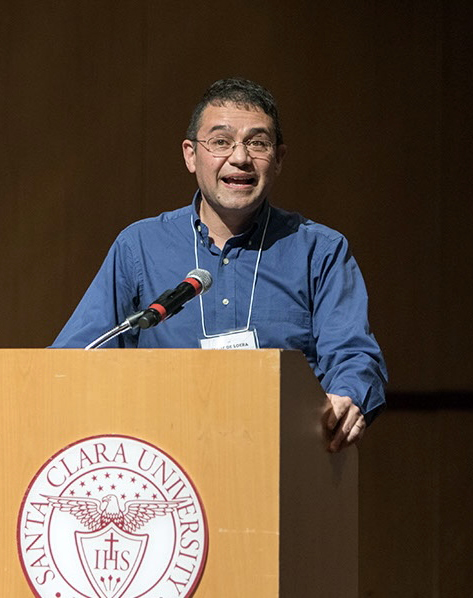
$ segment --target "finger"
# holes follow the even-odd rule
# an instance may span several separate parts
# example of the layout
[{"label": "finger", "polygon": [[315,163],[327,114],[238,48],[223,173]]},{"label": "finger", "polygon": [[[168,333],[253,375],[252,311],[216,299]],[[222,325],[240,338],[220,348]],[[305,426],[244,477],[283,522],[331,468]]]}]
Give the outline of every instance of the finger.
[{"label": "finger", "polygon": [[364,427],[365,425],[363,416],[360,413],[358,407],[352,404],[352,406],[340,421],[338,428],[329,446],[329,450],[332,452],[336,452],[360,439],[364,431]]},{"label": "finger", "polygon": [[362,415],[355,423],[349,432],[345,440],[347,446],[356,442],[360,440],[363,436],[366,428],[366,424]]},{"label": "finger", "polygon": [[329,431],[333,431],[337,425],[347,412],[351,404],[342,400],[339,400],[343,398],[338,396],[327,394],[328,399],[326,411],[324,415],[325,426]]},{"label": "finger", "polygon": [[330,452],[338,452],[342,447],[351,429],[343,422],[341,422],[337,429],[329,445]]},{"label": "finger", "polygon": [[338,416],[335,413],[332,407],[331,407],[327,410],[326,415],[324,419],[325,426],[328,431],[332,432],[336,427],[339,420]]}]

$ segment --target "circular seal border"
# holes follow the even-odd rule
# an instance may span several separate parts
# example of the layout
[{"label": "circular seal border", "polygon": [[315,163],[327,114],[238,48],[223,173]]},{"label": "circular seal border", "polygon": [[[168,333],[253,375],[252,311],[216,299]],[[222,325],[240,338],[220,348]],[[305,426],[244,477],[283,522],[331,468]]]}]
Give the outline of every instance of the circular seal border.
[{"label": "circular seal border", "polygon": [[187,595],[190,598],[194,595],[201,581],[207,562],[209,547],[209,532],[207,514],[201,497],[192,479],[176,459],[158,446],[150,442],[134,436],[123,434],[99,434],[85,437],[70,443],[50,456],[37,471],[31,480],[23,496],[18,513],[16,537],[18,555],[24,576],[35,598],[43,598],[37,591],[32,582],[24,561],[21,546],[21,524],[24,510],[29,494],[37,479],[42,473],[57,457],[71,448],[84,442],[106,438],[115,438],[134,441],[145,445],[160,452],[164,455],[180,470],[184,473],[189,484],[192,488],[195,494],[201,510],[204,529],[204,544],[202,552],[202,560],[194,581]]}]

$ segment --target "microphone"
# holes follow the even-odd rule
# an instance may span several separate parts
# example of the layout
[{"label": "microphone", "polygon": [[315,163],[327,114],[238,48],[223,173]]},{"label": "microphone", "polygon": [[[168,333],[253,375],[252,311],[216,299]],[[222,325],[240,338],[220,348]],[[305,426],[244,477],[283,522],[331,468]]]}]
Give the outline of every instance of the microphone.
[{"label": "microphone", "polygon": [[165,291],[147,308],[129,316],[123,322],[107,332],[103,334],[85,347],[85,350],[96,349],[117,336],[125,332],[138,326],[142,329],[146,329],[153,326],[177,313],[182,310],[185,303],[194,297],[208,291],[212,284],[212,277],[208,271],[201,269],[195,269],[188,273],[186,278],[174,289]]},{"label": "microphone", "polygon": [[138,320],[138,326],[142,329],[147,329],[172,316],[182,310],[185,303],[195,297],[208,291],[212,284],[212,277],[208,271],[201,269],[195,269],[188,273],[185,279],[174,289],[164,291],[161,295],[142,312]]}]

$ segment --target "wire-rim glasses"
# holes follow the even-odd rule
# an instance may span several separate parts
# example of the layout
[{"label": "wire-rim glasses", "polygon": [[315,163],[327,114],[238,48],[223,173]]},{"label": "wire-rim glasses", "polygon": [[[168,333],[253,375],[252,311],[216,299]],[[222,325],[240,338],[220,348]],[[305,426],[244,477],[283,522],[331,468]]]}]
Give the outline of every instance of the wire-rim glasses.
[{"label": "wire-rim glasses", "polygon": [[223,157],[227,157],[231,155],[237,145],[243,145],[250,156],[259,156],[270,155],[272,152],[275,144],[266,139],[252,138],[242,142],[236,141],[230,137],[222,136],[216,136],[205,140],[194,139],[192,141],[200,143],[213,155]]}]

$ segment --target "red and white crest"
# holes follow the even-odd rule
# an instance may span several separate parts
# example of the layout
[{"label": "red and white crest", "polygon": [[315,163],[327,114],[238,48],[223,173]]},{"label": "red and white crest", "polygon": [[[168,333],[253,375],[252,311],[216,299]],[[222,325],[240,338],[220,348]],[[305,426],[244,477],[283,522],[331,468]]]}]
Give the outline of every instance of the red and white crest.
[{"label": "red and white crest", "polygon": [[83,569],[92,587],[101,598],[113,598],[124,595],[127,589],[132,583],[141,566],[144,557],[149,536],[143,535],[130,534],[117,528],[114,523],[109,523],[106,527],[97,532],[75,532],[77,548]]},{"label": "red and white crest", "polygon": [[177,463],[168,455],[154,446],[134,438],[114,435],[84,439],[61,450],[40,469],[26,492],[18,518],[18,546],[24,572],[36,596],[40,598],[74,598],[78,595],[89,598],[185,598],[193,595],[203,571],[208,549],[208,531],[202,504],[193,484]]}]

